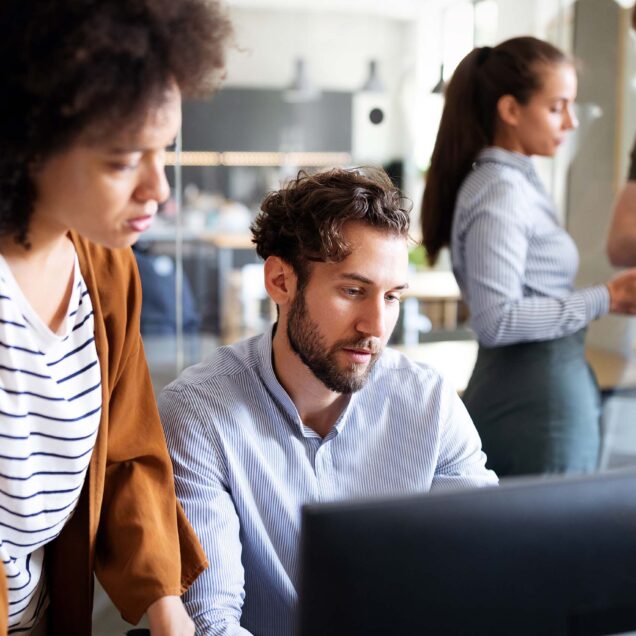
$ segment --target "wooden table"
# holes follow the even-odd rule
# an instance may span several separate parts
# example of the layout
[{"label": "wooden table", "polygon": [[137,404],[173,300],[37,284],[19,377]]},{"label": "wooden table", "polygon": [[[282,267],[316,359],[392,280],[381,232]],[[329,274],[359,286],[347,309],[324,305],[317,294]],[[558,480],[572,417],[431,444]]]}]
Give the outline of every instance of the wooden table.
[{"label": "wooden table", "polygon": [[[426,363],[440,371],[454,386],[460,394],[465,390],[476,360],[478,345],[476,341],[468,340],[464,341],[447,341],[395,347],[416,361]],[[586,350],[586,356],[596,375],[601,391],[606,395],[617,391],[636,390],[636,353],[628,357],[612,352],[589,346]]]},{"label": "wooden table", "polygon": [[[434,322],[437,327],[450,330],[457,329],[458,306],[461,299],[461,292],[451,271],[424,271],[420,272],[410,272],[408,280],[409,286],[403,293],[402,325],[403,329],[403,341],[410,346],[419,341],[419,334],[429,332]],[[426,304],[428,304],[428,310],[436,310],[432,312],[427,311]]]},{"label": "wooden table", "polygon": [[452,301],[456,302],[460,300],[461,293],[454,276],[452,272],[448,271],[423,271],[411,273],[408,278],[409,287],[403,293],[403,298],[414,297],[424,301],[431,300]]}]

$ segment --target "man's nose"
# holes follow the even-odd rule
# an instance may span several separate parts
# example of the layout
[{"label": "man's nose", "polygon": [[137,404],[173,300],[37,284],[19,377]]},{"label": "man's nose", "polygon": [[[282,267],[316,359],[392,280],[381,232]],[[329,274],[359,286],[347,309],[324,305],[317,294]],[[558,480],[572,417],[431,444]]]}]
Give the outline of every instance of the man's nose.
[{"label": "man's nose", "polygon": [[361,307],[362,313],[358,320],[356,327],[359,332],[365,335],[377,338],[381,340],[384,335],[386,327],[386,310],[384,298],[377,299],[371,299]]}]

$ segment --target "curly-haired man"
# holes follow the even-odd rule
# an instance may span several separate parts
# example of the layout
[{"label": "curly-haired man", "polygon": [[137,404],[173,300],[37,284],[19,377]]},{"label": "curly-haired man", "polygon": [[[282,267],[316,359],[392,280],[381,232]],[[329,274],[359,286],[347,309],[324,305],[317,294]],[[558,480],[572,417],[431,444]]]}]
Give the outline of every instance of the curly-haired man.
[{"label": "curly-haired man", "polygon": [[433,370],[419,366],[385,346],[398,319],[400,297],[407,286],[408,209],[384,172],[338,169],[311,176],[303,173],[281,190],[268,195],[252,228],[257,251],[264,259],[265,287],[280,312],[275,326],[263,335],[218,350],[214,360],[189,369],[160,395],[159,406],[174,467],[177,493],[204,546],[211,566],[189,590],[184,602],[200,633],[208,636],[250,634],[281,636],[294,633],[299,563],[300,509],[304,503],[425,492],[433,488],[494,485],[497,477],[486,469],[479,438],[456,393]]}]

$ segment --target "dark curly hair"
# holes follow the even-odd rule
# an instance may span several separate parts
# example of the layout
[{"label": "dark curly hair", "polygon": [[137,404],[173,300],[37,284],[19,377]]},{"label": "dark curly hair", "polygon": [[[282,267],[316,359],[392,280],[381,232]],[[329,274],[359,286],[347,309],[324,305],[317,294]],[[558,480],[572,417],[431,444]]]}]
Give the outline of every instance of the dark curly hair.
[{"label": "dark curly hair", "polygon": [[225,45],[232,32],[231,23],[215,0],[1,0],[0,5],[0,215],[0,235],[15,235],[17,242],[26,246],[29,223],[37,194],[32,177],[33,169],[55,154],[66,149],[84,133],[107,135],[115,130],[134,126],[142,121],[149,108],[160,105],[168,87],[174,82],[186,96],[199,95],[215,87],[225,63]]},{"label": "dark curly hair", "polygon": [[257,253],[264,259],[272,255],[280,257],[292,266],[302,286],[307,280],[309,262],[340,262],[350,254],[350,248],[342,234],[343,225],[350,221],[360,221],[393,234],[408,237],[411,203],[403,197],[383,170],[376,168],[355,168],[351,169],[335,169],[315,174],[309,174],[302,171],[282,189],[268,194],[261,205],[261,211],[251,226]]}]

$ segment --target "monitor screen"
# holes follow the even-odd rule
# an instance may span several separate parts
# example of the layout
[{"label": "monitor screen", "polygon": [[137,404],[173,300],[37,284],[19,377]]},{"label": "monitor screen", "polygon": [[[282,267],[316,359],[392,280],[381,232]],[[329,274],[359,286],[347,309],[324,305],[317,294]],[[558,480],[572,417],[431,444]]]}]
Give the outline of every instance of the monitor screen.
[{"label": "monitor screen", "polygon": [[589,477],[517,480],[495,488],[424,495],[392,500],[309,505],[303,509],[300,597],[300,635],[305,636],[338,636],[407,634],[536,636],[613,634],[636,629],[636,472]]}]

